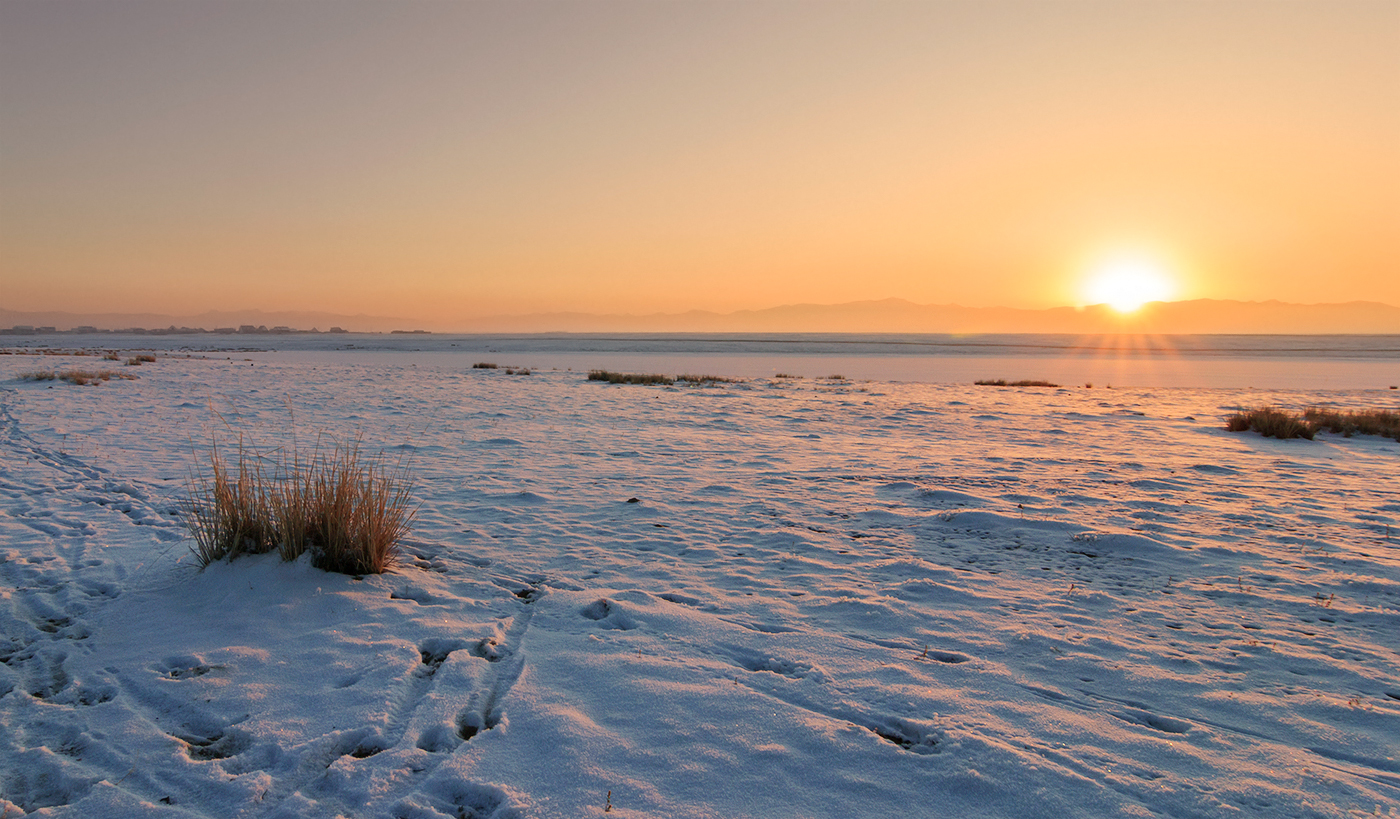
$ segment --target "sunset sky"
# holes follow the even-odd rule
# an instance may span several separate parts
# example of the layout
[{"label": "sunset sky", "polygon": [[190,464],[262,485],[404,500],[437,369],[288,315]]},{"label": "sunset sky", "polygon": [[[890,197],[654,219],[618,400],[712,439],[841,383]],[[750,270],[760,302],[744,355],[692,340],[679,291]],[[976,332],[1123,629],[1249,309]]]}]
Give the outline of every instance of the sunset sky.
[{"label": "sunset sky", "polygon": [[1029,0],[1022,2],[470,2],[2,0],[0,25],[0,307],[16,310],[191,313],[244,308],[386,314],[445,321],[462,316],[561,310],[628,312],[738,309],[896,297],[922,302],[1038,307],[1113,300],[1089,281],[1103,269],[1156,282],[1142,298],[1400,302],[1400,2]]}]

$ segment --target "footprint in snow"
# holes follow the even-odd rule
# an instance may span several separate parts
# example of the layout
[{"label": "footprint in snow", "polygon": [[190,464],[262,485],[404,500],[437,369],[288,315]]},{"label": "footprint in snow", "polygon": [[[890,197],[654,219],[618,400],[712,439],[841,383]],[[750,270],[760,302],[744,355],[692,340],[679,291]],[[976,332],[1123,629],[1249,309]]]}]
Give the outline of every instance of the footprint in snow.
[{"label": "footprint in snow", "polygon": [[1192,724],[1186,721],[1158,715],[1147,711],[1135,709],[1131,709],[1124,711],[1110,712],[1111,715],[1130,723],[1140,725],[1160,732],[1179,735],[1188,733],[1192,729]]},{"label": "footprint in snow", "polygon": [[624,611],[616,602],[606,599],[600,599],[585,606],[580,610],[580,614],[587,619],[597,621],[601,627],[610,629],[627,630],[637,628],[637,622]]},{"label": "footprint in snow", "polygon": [[699,598],[689,595],[673,592],[669,592],[658,595],[660,599],[677,604],[689,606],[699,606],[701,602]]},{"label": "footprint in snow", "polygon": [[807,664],[782,658],[743,647],[734,646],[728,648],[726,652],[735,664],[750,672],[767,672],[794,680],[799,680],[810,677],[820,682],[826,676],[820,668]]},{"label": "footprint in snow", "polygon": [[186,752],[193,761],[208,761],[224,759],[236,756],[247,750],[253,743],[252,737],[246,732],[231,728],[211,732],[173,733],[169,734],[186,746]]},{"label": "footprint in snow", "polygon": [[928,659],[947,664],[958,664],[966,662],[970,659],[968,656],[953,652],[926,649],[920,654],[920,659]]},{"label": "footprint in snow", "polygon": [[37,700],[52,700],[69,687],[72,679],[62,666],[68,657],[64,652],[42,657],[39,668],[31,672],[29,683],[26,687],[27,692]]},{"label": "footprint in snow", "polygon": [[390,599],[397,600],[406,600],[411,601],[421,606],[435,605],[439,602],[437,598],[426,590],[412,586],[408,586],[391,592]]},{"label": "footprint in snow", "polygon": [[510,656],[511,652],[508,647],[501,645],[495,638],[484,638],[471,646],[471,653],[492,663],[498,662]]},{"label": "footprint in snow", "polygon": [[904,751],[920,754],[931,754],[938,753],[938,745],[942,737],[933,725],[917,721],[891,717],[876,721],[864,726],[879,737],[897,746]]},{"label": "footprint in snow", "polygon": [[154,666],[155,670],[163,676],[170,679],[179,680],[191,679],[205,675],[218,666],[212,666],[204,662],[202,658],[195,655],[175,655],[166,658]]},{"label": "footprint in snow", "polygon": [[467,643],[463,640],[448,638],[430,638],[419,644],[419,651],[422,665],[413,674],[422,677],[432,677],[453,652],[467,647]]}]

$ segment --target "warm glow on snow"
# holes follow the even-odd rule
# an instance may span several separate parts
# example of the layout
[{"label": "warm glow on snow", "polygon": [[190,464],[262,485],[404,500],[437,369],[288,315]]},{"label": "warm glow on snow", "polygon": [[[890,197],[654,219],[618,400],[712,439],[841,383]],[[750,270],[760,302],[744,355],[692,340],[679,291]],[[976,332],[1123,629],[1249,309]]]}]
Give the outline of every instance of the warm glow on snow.
[{"label": "warm glow on snow", "polygon": [[1126,313],[1137,310],[1146,302],[1164,300],[1170,297],[1174,288],[1171,281],[1162,264],[1153,259],[1139,256],[1118,256],[1102,261],[1091,272],[1085,291],[1089,302],[1096,304],[1106,303],[1116,310]]}]

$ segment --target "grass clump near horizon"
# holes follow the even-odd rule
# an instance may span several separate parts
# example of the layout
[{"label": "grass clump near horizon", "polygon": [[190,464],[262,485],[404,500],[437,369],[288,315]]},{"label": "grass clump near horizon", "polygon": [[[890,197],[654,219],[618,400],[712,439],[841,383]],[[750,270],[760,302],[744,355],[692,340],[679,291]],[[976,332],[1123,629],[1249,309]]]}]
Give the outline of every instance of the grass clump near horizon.
[{"label": "grass clump near horizon", "polygon": [[598,369],[600,370],[590,370],[587,377],[588,381],[598,381],[613,384],[673,385],[677,379],[658,374],[643,374],[621,373]]},{"label": "grass clump near horizon", "polygon": [[742,383],[743,379],[725,377],[710,375],[681,374],[676,376],[675,381],[700,385],[716,383]]},{"label": "grass clump near horizon", "polygon": [[416,511],[410,504],[412,485],[401,469],[388,469],[380,458],[364,458],[358,440],[324,449],[319,444],[304,456],[295,446],[270,460],[248,450],[240,440],[233,464],[215,443],[210,449],[208,471],[197,471],[191,476],[185,506],[187,524],[195,542],[190,546],[201,568],[217,560],[276,551],[288,562],[310,552],[314,566],[329,571],[355,575],[384,573],[397,560],[400,542],[407,534]]},{"label": "grass clump near horizon", "polygon": [[1061,385],[1052,382],[1041,380],[1021,380],[1008,382],[1004,379],[984,379],[974,381],[974,385],[985,386],[1008,387],[1060,387]]},{"label": "grass clump near horizon", "polygon": [[130,357],[126,360],[125,365],[128,366],[139,366],[144,363],[152,363],[156,361],[156,357],[152,355],[144,354]]},{"label": "grass clump near horizon", "polygon": [[38,371],[18,373],[17,380],[40,381],[61,380],[77,385],[99,384],[113,379],[124,380],[136,380],[139,376],[107,370],[92,371],[82,370],[70,370],[66,371]]},{"label": "grass clump near horizon", "polygon": [[492,362],[479,362],[472,365],[472,369],[493,370],[503,369],[506,375],[532,375],[531,368],[512,366],[502,367],[496,363]]},{"label": "grass clump near horizon", "polygon": [[1283,439],[1302,438],[1313,440],[1317,432],[1324,431],[1349,437],[1358,434],[1375,435],[1400,440],[1400,412],[1380,410],[1342,412],[1309,407],[1300,416],[1268,406],[1239,412],[1227,418],[1225,429],[1234,432],[1253,430],[1265,436]]}]

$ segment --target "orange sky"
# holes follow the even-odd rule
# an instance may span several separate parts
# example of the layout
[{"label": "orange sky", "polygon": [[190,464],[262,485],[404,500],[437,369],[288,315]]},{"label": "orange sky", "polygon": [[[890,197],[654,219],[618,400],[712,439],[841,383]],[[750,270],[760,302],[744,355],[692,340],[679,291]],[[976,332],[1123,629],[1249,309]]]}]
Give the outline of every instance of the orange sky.
[{"label": "orange sky", "polygon": [[568,2],[564,3],[5,1],[0,14],[0,307],[18,310],[197,312],[212,309],[322,310],[411,316],[437,322],[474,315],[559,310],[634,312],[743,308],[895,297],[921,302],[1038,307],[1086,302],[1084,282],[1095,261],[1122,251],[1154,259],[1173,279],[1172,298],[1400,301],[1400,2],[1146,2]]}]

